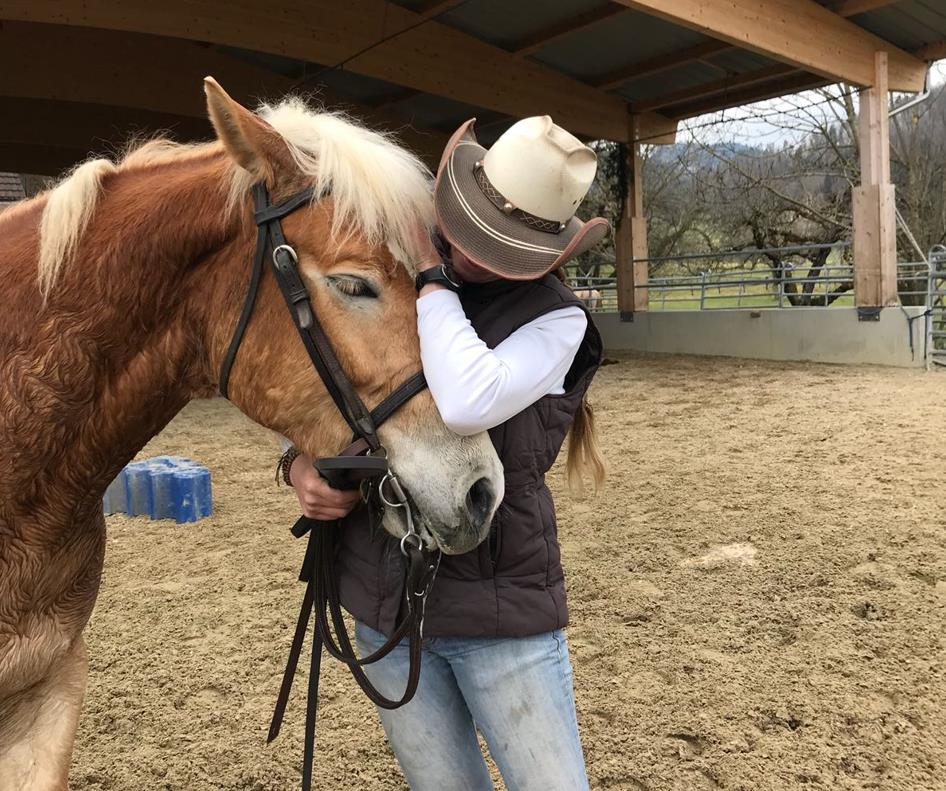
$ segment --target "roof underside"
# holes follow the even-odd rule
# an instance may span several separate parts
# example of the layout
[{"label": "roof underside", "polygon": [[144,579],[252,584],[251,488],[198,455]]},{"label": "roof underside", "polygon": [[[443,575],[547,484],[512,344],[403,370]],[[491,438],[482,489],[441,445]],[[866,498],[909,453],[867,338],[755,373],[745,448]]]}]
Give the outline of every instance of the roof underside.
[{"label": "roof underside", "polygon": [[[215,0],[199,4],[170,0],[167,13],[151,14],[146,0],[128,0],[120,12],[98,0],[38,0],[11,4],[7,20],[0,9],[0,110],[16,123],[0,128],[0,155],[0,169],[29,170],[15,162],[36,162],[35,172],[51,173],[93,152],[112,149],[131,133],[164,128],[183,138],[211,134],[196,85],[204,74],[215,74],[242,102],[292,91],[321,94],[328,104],[347,106],[374,124],[407,131],[405,140],[435,162],[445,137],[468,117],[477,116],[477,135],[487,145],[518,117],[545,111],[582,136],[666,141],[677,120],[827,84],[831,74],[844,74],[863,85],[873,78],[873,52],[887,44],[897,48],[890,58],[911,61],[916,89],[922,77],[922,61],[946,56],[946,4],[941,0],[814,0],[832,13],[827,14],[808,0],[711,1],[681,0],[404,0],[348,0],[346,5],[313,0],[310,5],[271,1],[265,13]],[[849,51],[824,34],[817,44],[832,49],[836,71],[821,64],[804,26],[797,25],[772,46],[762,46],[756,36],[765,34],[768,18],[756,19],[754,28],[730,27],[729,33],[681,16],[683,6],[700,15],[732,16],[732,9],[780,9],[789,18],[800,8],[845,27],[845,35],[867,39],[868,72],[839,69]],[[24,74],[16,66],[37,50],[51,55]],[[216,24],[213,18],[217,1],[228,24]],[[326,20],[327,8],[337,12],[338,20]],[[629,113],[642,120],[632,127]]]},{"label": "roof underside", "polygon": [[[456,2],[403,0],[397,4],[417,13],[434,12],[436,21],[626,100],[631,111],[655,111],[675,120],[828,84],[827,79],[608,0],[460,0]],[[296,78],[308,73],[312,83],[323,84],[336,97],[383,110],[417,127],[449,132],[470,116],[477,116],[479,137],[489,143],[515,118],[456,99],[427,94],[323,64],[306,63],[245,50],[229,50],[234,54]],[[946,39],[946,5],[936,0],[891,0],[868,11],[848,16],[851,22],[906,51],[917,52]],[[838,9],[838,0],[817,0],[821,6]]]}]

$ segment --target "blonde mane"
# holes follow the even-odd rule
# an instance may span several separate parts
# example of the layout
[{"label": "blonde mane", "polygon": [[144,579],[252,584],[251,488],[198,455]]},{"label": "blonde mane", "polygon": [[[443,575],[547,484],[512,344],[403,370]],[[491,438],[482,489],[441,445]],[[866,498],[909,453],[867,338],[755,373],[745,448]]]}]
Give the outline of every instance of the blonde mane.
[{"label": "blonde mane", "polygon": [[[433,224],[430,170],[413,153],[397,144],[391,136],[367,128],[340,113],[313,110],[300,99],[291,97],[274,106],[264,104],[257,111],[284,139],[297,166],[315,188],[315,199],[331,194],[334,209],[332,231],[336,235],[347,225],[357,228],[370,244],[387,243],[395,257],[410,270],[419,253],[416,235],[418,222],[430,228]],[[235,168],[230,195],[230,206],[237,205],[251,188],[253,176],[242,168]]]},{"label": "blonde mane", "polygon": [[[341,114],[311,109],[299,98],[289,98],[276,105],[263,105],[258,112],[284,139],[300,171],[315,187],[314,201],[331,194],[334,208],[332,232],[336,235],[347,225],[361,232],[369,243],[386,243],[394,256],[410,270],[419,253],[416,231],[418,223],[432,227],[431,174],[423,162],[388,135],[372,131]],[[162,138],[132,145],[117,161],[102,158],[89,160],[75,167],[47,194],[41,222],[38,279],[41,294],[45,301],[63,267],[68,264],[92,216],[106,176],[130,168],[153,166],[191,152],[204,153],[220,144],[179,144]],[[231,211],[245,199],[254,181],[250,173],[233,164],[228,203],[221,211]]]}]

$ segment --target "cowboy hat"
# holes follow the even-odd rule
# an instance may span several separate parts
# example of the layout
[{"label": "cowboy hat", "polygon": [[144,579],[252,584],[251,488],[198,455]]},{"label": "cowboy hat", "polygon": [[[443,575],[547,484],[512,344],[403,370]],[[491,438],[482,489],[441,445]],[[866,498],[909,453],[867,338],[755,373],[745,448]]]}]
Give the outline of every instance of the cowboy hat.
[{"label": "cowboy hat", "polygon": [[477,143],[473,129],[474,119],[468,120],[453,134],[444,151],[437,174],[434,193],[439,229],[443,235],[475,264],[511,281],[536,279],[599,243],[610,232],[610,224],[602,217],[583,222],[573,214],[593,182],[597,166],[595,152],[552,121],[548,115],[519,120],[488,149]]}]

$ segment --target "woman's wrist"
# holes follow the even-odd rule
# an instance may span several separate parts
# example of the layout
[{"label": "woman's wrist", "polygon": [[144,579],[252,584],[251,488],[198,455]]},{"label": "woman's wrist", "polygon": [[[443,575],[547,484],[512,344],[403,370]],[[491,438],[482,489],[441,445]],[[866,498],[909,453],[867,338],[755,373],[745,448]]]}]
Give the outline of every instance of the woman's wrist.
[{"label": "woman's wrist", "polygon": [[315,473],[311,457],[301,452],[293,459],[289,467],[288,474],[288,479],[291,486],[296,487],[299,482],[303,479],[303,472],[310,470]]},{"label": "woman's wrist", "polygon": [[301,455],[301,451],[293,446],[289,446],[282,455],[277,463],[276,474],[276,482],[284,481],[286,485],[293,486],[290,475],[291,468],[296,459]]}]

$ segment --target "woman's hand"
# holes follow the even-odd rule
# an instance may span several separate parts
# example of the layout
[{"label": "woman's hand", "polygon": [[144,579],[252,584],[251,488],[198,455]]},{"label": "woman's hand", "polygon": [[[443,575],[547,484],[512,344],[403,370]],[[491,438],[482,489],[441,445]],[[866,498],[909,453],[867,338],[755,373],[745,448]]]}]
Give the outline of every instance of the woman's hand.
[{"label": "woman's hand", "polygon": [[314,467],[310,456],[301,453],[292,463],[289,476],[305,516],[322,521],[329,521],[343,518],[357,505],[361,493],[357,490],[344,491],[333,489]]},{"label": "woman's hand", "polygon": [[418,272],[441,266],[442,262],[440,255],[433,242],[429,231],[424,225],[418,225],[415,230],[415,238],[418,248],[421,252],[421,256],[419,260],[416,264],[416,269]]}]

